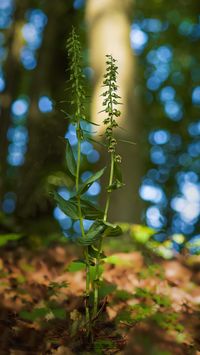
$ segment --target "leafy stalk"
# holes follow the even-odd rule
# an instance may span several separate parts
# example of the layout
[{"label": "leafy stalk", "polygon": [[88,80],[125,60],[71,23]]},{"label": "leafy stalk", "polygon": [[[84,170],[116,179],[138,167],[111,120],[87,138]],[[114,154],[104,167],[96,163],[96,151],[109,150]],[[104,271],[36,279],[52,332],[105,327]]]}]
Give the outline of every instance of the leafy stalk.
[{"label": "leafy stalk", "polygon": [[[84,251],[86,262],[86,323],[88,328],[87,332],[89,333],[90,329],[90,318],[89,307],[88,303],[90,290],[90,271],[89,262],[88,247],[86,246]],[[79,188],[80,171],[81,153],[81,140],[79,136],[80,134],[80,120],[77,125],[78,149],[77,147],[77,162],[76,181],[76,192],[78,192]],[[84,229],[82,212],[80,195],[78,193],[77,195],[77,200],[79,215],[80,226],[81,232],[82,237],[85,238],[86,237]]]},{"label": "leafy stalk", "polygon": [[[71,71],[70,80],[72,84],[72,89],[73,99],[72,103],[75,107],[74,120],[76,124],[76,133],[78,142],[77,147],[77,164],[76,169],[75,184],[77,196],[77,202],[81,234],[83,238],[87,238],[84,230],[83,219],[81,204],[81,198],[79,193],[80,181],[81,152],[81,141],[83,138],[83,133],[81,127],[81,119],[85,119],[85,112],[84,103],[85,97],[84,87],[82,82],[84,77],[82,73],[81,58],[81,47],[79,38],[74,29],[73,29],[70,37],[67,42],[67,47],[69,55],[71,60],[71,65],[70,67]],[[88,248],[86,245],[84,252],[86,263],[86,322],[89,333],[90,325],[90,318],[89,307],[88,303],[90,290],[90,272],[89,261]]]},{"label": "leafy stalk", "polygon": [[[121,97],[116,93],[117,89],[117,68],[116,61],[111,55],[107,55],[107,62],[106,60],[107,68],[107,72],[104,76],[104,80],[103,85],[108,89],[101,95],[104,96],[103,106],[106,106],[105,110],[103,110],[108,116],[104,119],[104,123],[107,127],[105,132],[107,149],[110,154],[110,169],[108,189],[107,196],[104,213],[103,222],[106,223],[107,221],[109,207],[110,203],[111,191],[122,186],[122,182],[118,178],[117,172],[115,168],[116,164],[121,163],[121,156],[116,154],[116,146],[117,142],[114,136],[113,129],[119,126],[114,118],[121,116],[121,112],[115,107],[120,104],[117,100]],[[93,319],[95,319],[97,315],[99,298],[99,269],[101,261],[102,248],[104,235],[103,233],[99,241],[97,258],[96,259],[96,271],[95,269],[96,280],[94,290],[94,300],[93,315]],[[118,185],[114,184],[118,179]]]},{"label": "leafy stalk", "polygon": [[[81,47],[79,38],[73,29],[70,37],[67,42],[67,48],[70,61],[70,85],[73,98],[71,102],[73,109],[73,115],[67,115],[70,119],[71,123],[76,126],[77,144],[77,158],[75,159],[74,153],[69,141],[66,142],[66,158],[68,169],[73,178],[75,187],[75,192],[69,200],[65,200],[55,191],[54,196],[57,203],[62,211],[67,215],[74,220],[79,220],[81,234],[78,238],[71,237],[70,240],[84,248],[84,256],[85,258],[83,262],[86,266],[86,289],[85,293],[86,297],[85,310],[87,336],[91,335],[91,317],[89,303],[90,290],[94,294],[93,315],[93,321],[97,318],[98,314],[100,270],[101,261],[104,256],[102,252],[103,238],[109,236],[118,236],[122,232],[120,227],[107,222],[111,193],[115,189],[117,189],[123,185],[119,165],[121,161],[121,156],[116,154],[116,146],[117,142],[114,136],[113,131],[118,125],[115,118],[120,116],[120,111],[116,108],[119,103],[118,100],[116,80],[117,72],[117,67],[112,56],[107,55],[107,71],[104,77],[103,87],[107,88],[103,94],[104,98],[103,105],[106,108],[103,110],[106,114],[104,121],[106,127],[105,134],[106,141],[104,146],[106,146],[110,155],[110,168],[109,181],[107,191],[107,197],[104,212],[99,209],[95,204],[85,199],[84,195],[91,185],[103,175],[105,168],[96,172],[82,183],[80,180],[81,158],[81,141],[88,138],[81,126],[81,120],[85,120],[92,123],[85,118],[85,111],[84,102],[86,98],[83,79],[81,60]],[[86,233],[84,229],[83,218],[93,220],[94,222]],[[91,262],[95,267],[95,277],[90,275],[91,269]],[[98,243],[98,248],[95,247]]]}]

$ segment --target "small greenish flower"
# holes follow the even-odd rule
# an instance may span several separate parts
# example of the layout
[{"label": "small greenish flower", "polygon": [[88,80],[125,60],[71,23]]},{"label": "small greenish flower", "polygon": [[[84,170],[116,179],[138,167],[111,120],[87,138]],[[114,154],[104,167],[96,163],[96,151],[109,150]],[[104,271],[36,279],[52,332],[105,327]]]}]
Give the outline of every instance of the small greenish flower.
[{"label": "small greenish flower", "polygon": [[86,97],[84,85],[84,78],[85,78],[82,71],[82,64],[81,45],[79,37],[73,28],[70,36],[67,42],[66,49],[67,47],[68,54],[70,61],[70,74],[69,83],[72,91],[72,95],[73,99],[71,103],[74,107],[74,122],[77,123],[77,121],[81,119],[79,118],[85,119],[85,103]]},{"label": "small greenish flower", "polygon": [[107,145],[108,152],[113,154],[116,162],[121,162],[121,158],[116,154],[116,148],[117,142],[115,138],[114,139],[113,129],[118,127],[118,124],[116,120],[121,114],[117,107],[120,103],[118,100],[122,98],[116,93],[118,87],[116,83],[117,81],[118,68],[116,64],[116,60],[110,55],[106,55],[107,58],[106,62],[107,66],[106,69],[106,73],[104,76],[103,87],[106,87],[106,91],[102,95],[104,98],[102,105],[106,108],[103,110],[107,115],[103,122],[106,127],[105,134]]}]

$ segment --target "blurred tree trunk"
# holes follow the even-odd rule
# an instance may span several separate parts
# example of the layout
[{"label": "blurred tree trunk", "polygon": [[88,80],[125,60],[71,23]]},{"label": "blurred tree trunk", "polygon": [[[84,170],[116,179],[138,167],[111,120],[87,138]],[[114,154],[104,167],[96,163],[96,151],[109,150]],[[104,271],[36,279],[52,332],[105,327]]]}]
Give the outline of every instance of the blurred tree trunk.
[{"label": "blurred tree trunk", "polygon": [[[48,0],[44,0],[42,6],[40,6],[40,0],[14,0],[15,8],[12,25],[5,31],[6,39],[6,47],[8,54],[4,67],[6,83],[6,88],[1,96],[2,106],[1,104],[0,155],[0,201],[2,201],[6,192],[11,191],[15,192],[17,196],[17,207],[15,213],[17,217],[25,219],[49,212],[49,197],[45,187],[46,179],[49,173],[61,169],[64,159],[64,144],[58,136],[63,136],[64,131],[67,127],[67,122],[60,110],[64,106],[59,102],[65,98],[65,70],[67,66],[66,44],[66,40],[71,29],[72,24],[76,24],[79,20],[77,13],[73,7],[73,0],[61,0],[56,8],[54,3]],[[25,159],[25,164],[20,167],[14,167],[9,165],[7,161],[8,149],[9,143],[7,137],[8,128],[13,125],[11,114],[11,103],[21,94],[27,95],[30,99],[30,108],[26,126],[28,128],[29,136],[28,149]],[[20,60],[20,52],[23,45],[24,45],[21,31],[22,27],[27,21],[25,15],[28,10],[41,7],[48,18],[48,22],[43,35],[44,36],[42,46],[37,53],[37,58],[38,62],[37,66],[33,71],[29,71],[24,68]],[[38,106],[38,100],[41,95],[49,95],[53,101],[59,103],[53,113],[46,116],[39,111]]]},{"label": "blurred tree trunk", "polygon": [[[133,0],[88,0],[86,8],[86,19],[88,26],[90,63],[94,73],[94,84],[93,97],[91,111],[92,120],[100,125],[97,133],[102,134],[104,130],[102,124],[103,118],[103,113],[99,113],[102,109],[102,97],[99,95],[103,92],[101,87],[105,70],[105,54],[112,54],[117,61],[119,74],[118,79],[119,93],[122,98],[123,105],[119,107],[122,113],[118,121],[119,125],[123,130],[119,128],[117,134],[120,139],[135,141],[136,145],[131,145],[124,143],[119,143],[118,147],[119,151],[122,156],[122,168],[124,183],[127,185],[121,190],[114,192],[110,210],[110,216],[112,220],[132,222],[139,222],[141,213],[141,201],[139,197],[138,192],[141,174],[141,163],[139,155],[138,123],[137,119],[138,115],[138,109],[134,95],[134,77],[135,63],[133,53],[130,44],[130,15],[133,11]],[[105,161],[104,155],[103,160]]]},{"label": "blurred tree trunk", "polygon": [[[65,69],[67,66],[67,60],[65,50],[66,40],[71,30],[72,23],[74,23],[75,12],[72,6],[72,1],[66,5],[65,0],[60,0],[60,6],[55,8],[54,2],[46,2],[45,13],[48,18],[48,23],[44,33],[43,43],[38,55],[38,64],[34,71],[34,75],[31,76],[29,91],[29,95],[31,98],[31,102],[28,125],[29,133],[29,148],[26,157],[25,163],[21,169],[21,174],[17,181],[17,192],[18,198],[17,211],[17,215],[26,219],[35,216],[42,215],[49,212],[49,199],[45,191],[46,178],[51,172],[59,170],[63,163],[64,144],[59,137],[63,137],[63,133],[67,128],[67,122],[60,110],[61,106],[60,101],[64,99],[65,79],[64,81]],[[55,112],[48,114],[48,125],[47,118],[38,109],[37,105],[39,97],[44,94],[47,94],[57,103]],[[65,22],[66,15],[71,21]]]},{"label": "blurred tree trunk", "polygon": [[11,124],[10,106],[13,98],[15,97],[18,86],[18,81],[14,79],[19,75],[19,67],[15,53],[14,55],[15,50],[14,46],[16,39],[16,29],[20,15],[20,11],[15,11],[14,16],[13,25],[8,29],[6,33],[7,57],[4,67],[4,70],[6,74],[6,88],[5,92],[0,95],[1,101],[1,114],[0,145],[0,199],[1,201],[5,192],[9,187],[8,179],[7,162],[7,156],[8,144],[7,133],[8,129]]}]

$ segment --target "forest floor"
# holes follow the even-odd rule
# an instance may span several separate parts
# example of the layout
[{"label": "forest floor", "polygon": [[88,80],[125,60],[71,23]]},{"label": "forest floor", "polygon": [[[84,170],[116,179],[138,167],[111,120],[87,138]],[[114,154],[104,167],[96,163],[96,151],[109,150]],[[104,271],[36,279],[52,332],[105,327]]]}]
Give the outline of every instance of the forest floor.
[{"label": "forest floor", "polygon": [[1,296],[0,309],[0,355],[32,355],[55,354],[59,355],[82,354],[168,355],[173,354],[181,355],[200,354],[200,256],[179,256],[170,260],[165,260],[157,256],[143,253],[138,250],[132,250],[127,253],[107,248],[106,252],[114,254],[105,266],[104,281],[101,293],[102,299],[101,310],[99,318],[96,322],[93,331],[94,343],[92,348],[86,340],[83,321],[84,309],[83,291],[85,286],[85,276],[83,271],[69,271],[68,266],[71,261],[79,257],[76,247],[70,244],[64,245],[52,245],[47,248],[38,248],[34,249],[21,245],[2,248],[0,252],[0,292]]}]

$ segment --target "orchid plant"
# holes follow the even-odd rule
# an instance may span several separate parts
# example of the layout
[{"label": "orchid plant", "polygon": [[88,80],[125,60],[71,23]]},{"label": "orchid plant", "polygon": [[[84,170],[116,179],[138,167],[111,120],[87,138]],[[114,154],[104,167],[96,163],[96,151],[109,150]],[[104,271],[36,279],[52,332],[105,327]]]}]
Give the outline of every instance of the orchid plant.
[{"label": "orchid plant", "polygon": [[[67,49],[70,62],[70,74],[69,83],[73,99],[71,103],[73,110],[73,114],[68,116],[70,122],[75,126],[77,139],[77,150],[73,149],[68,139],[66,139],[66,157],[67,167],[74,184],[70,199],[66,201],[55,190],[54,195],[55,201],[63,212],[74,221],[79,221],[81,234],[77,237],[71,237],[70,240],[80,246],[83,250],[83,258],[80,262],[84,264],[86,275],[85,298],[85,319],[86,331],[89,336],[93,325],[97,319],[100,312],[100,306],[99,291],[102,282],[103,264],[105,261],[105,255],[103,251],[103,243],[105,238],[119,236],[122,232],[121,228],[117,225],[108,222],[108,215],[112,191],[123,186],[120,166],[121,162],[121,157],[117,152],[117,141],[115,137],[115,130],[118,126],[117,119],[121,114],[118,108],[120,97],[118,93],[117,79],[118,69],[115,59],[110,55],[106,55],[106,72],[104,76],[102,98],[102,111],[106,115],[102,123],[105,127],[104,142],[104,146],[107,150],[109,157],[109,177],[106,189],[107,198],[104,209],[99,208],[87,198],[85,194],[93,183],[101,178],[105,171],[105,167],[97,171],[84,182],[81,182],[80,175],[82,160],[81,145],[82,141],[91,139],[87,131],[83,129],[82,122],[86,121],[91,124],[95,124],[86,118],[86,110],[85,106],[86,96],[82,66],[81,46],[80,39],[73,28],[71,34],[67,42]],[[84,218],[93,222],[87,232],[84,228]]]}]

